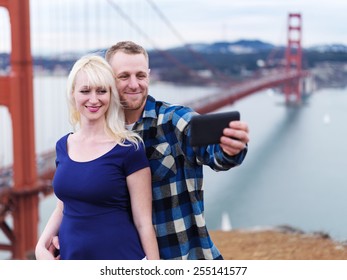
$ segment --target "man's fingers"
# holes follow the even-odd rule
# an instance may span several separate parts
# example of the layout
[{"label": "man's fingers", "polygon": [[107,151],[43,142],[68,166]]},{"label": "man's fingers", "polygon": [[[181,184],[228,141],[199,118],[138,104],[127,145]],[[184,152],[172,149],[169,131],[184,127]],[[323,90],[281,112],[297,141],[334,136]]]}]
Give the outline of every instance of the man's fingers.
[{"label": "man's fingers", "polygon": [[60,249],[59,240],[58,236],[54,236],[52,240],[52,242],[53,246],[57,249]]}]

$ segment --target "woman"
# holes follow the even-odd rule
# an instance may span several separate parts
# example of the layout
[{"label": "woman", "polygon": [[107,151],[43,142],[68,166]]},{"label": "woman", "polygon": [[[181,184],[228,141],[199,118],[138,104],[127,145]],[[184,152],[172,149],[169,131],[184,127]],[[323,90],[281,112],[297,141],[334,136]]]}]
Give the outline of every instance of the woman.
[{"label": "woman", "polygon": [[104,59],[98,56],[86,56],[78,60],[73,67],[68,77],[67,92],[70,116],[70,120],[75,129],[75,133],[70,133],[62,137],[56,144],[56,171],[53,181],[54,192],[58,199],[57,205],[48,222],[37,244],[35,253],[37,259],[55,259],[50,251],[54,236],[59,235],[60,255],[56,259],[159,259],[158,247],[152,222],[152,203],[150,170],[141,138],[136,134],[125,129],[123,112],[115,85],[112,69]]}]

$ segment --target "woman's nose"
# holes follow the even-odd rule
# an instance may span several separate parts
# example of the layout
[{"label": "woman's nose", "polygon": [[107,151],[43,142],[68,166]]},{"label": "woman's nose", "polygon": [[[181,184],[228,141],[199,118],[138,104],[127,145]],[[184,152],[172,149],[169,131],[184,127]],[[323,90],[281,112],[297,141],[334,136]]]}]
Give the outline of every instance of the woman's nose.
[{"label": "woman's nose", "polygon": [[93,103],[97,103],[99,101],[98,98],[97,94],[94,90],[93,93],[92,91],[89,98],[89,102]]}]

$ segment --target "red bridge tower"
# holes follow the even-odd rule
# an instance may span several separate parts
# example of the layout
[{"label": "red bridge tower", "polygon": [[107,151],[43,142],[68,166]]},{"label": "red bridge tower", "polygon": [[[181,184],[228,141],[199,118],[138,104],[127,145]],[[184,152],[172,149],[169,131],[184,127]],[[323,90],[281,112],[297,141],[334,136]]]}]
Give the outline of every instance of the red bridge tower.
[{"label": "red bridge tower", "polygon": [[[301,14],[295,13],[290,13],[288,16],[288,31],[287,46],[285,54],[286,64],[286,71],[288,72],[288,76],[291,71],[296,71],[299,75],[302,71],[302,49],[301,45],[302,31],[302,21]],[[287,104],[295,102],[297,104],[301,104],[301,96],[300,77],[296,78],[284,84],[284,91],[286,99]]]},{"label": "red bridge tower", "polygon": [[[0,77],[0,104],[8,107],[11,116],[13,136],[13,186],[8,186],[6,195],[0,196],[4,203],[5,207],[0,209],[0,228],[9,240],[11,244],[0,244],[0,249],[11,251],[13,259],[27,259],[27,252],[32,252],[36,245],[38,232],[38,192],[34,129],[33,79],[32,60],[30,42],[30,11],[29,0],[0,0],[0,6],[5,7],[8,11],[10,20],[11,32],[11,42],[10,71],[10,75]],[[6,223],[5,216],[8,213],[12,214],[13,222],[12,228]]]}]

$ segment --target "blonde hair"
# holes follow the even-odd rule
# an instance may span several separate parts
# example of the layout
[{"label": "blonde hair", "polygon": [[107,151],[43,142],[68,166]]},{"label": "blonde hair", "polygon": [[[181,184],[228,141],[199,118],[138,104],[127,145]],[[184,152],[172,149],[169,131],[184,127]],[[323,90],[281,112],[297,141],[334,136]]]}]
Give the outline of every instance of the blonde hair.
[{"label": "blonde hair", "polygon": [[73,94],[75,87],[77,74],[82,71],[87,75],[90,86],[107,88],[110,92],[110,102],[109,107],[105,115],[105,129],[106,133],[116,140],[118,144],[124,144],[125,140],[127,140],[134,144],[138,147],[138,142],[143,142],[140,136],[134,132],[130,131],[125,128],[125,121],[124,112],[120,102],[120,98],[116,89],[114,75],[112,69],[105,59],[97,55],[87,55],[76,61],[69,74],[67,82],[67,96],[69,112],[69,120],[75,130],[77,126],[79,126],[81,121],[80,112],[77,110]]}]

